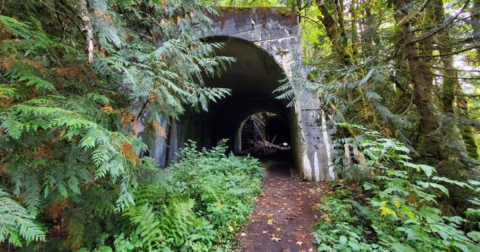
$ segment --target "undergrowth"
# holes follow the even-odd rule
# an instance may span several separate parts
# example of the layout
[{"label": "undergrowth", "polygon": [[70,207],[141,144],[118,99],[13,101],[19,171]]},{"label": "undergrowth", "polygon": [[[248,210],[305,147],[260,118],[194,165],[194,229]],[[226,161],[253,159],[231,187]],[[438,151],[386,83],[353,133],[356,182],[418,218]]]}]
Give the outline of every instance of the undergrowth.
[{"label": "undergrowth", "polygon": [[[96,251],[229,251],[234,245],[235,232],[246,223],[249,214],[252,210],[254,197],[260,193],[260,180],[265,174],[264,170],[256,159],[248,157],[238,157],[231,155],[226,155],[226,146],[223,142],[211,150],[196,151],[195,143],[191,142],[182,152],[180,156],[181,161],[166,169],[152,172],[147,176],[148,183],[141,183],[133,196],[137,204],[127,207],[121,215],[116,234],[110,234]],[[90,251],[86,247],[77,252]]]},{"label": "undergrowth", "polygon": [[[98,187],[85,191],[85,197],[92,197],[87,201],[77,201],[80,199],[70,199],[55,208],[65,209],[57,214],[63,219],[53,223],[46,223],[50,228],[45,241],[24,243],[23,246],[4,246],[5,251],[41,251],[112,252],[157,251],[161,252],[174,251],[231,251],[235,249],[235,233],[244,226],[253,208],[254,199],[261,191],[261,180],[265,175],[265,171],[256,158],[225,155],[227,148],[224,141],[211,150],[196,150],[196,144],[191,142],[182,150],[179,162],[165,169],[141,169],[140,179],[133,190],[132,199],[135,203],[128,206],[122,211],[116,210],[112,202],[104,201],[113,194],[108,190],[102,190]],[[82,215],[69,208],[78,208],[89,216]],[[68,233],[63,227],[68,227]]]},{"label": "undergrowth", "polygon": [[265,171],[257,160],[249,157],[239,157],[225,154],[226,148],[224,142],[211,150],[196,151],[193,141],[182,152],[180,157],[182,161],[165,170],[155,173],[155,181],[140,187],[135,197],[138,203],[126,209],[122,216],[128,223],[115,238],[114,243],[117,251],[228,251],[234,244],[235,232],[246,223],[249,214],[252,210],[254,197],[260,193],[260,179],[265,176]]},{"label": "undergrowth", "polygon": [[[383,138],[378,132],[366,131],[362,126],[340,125],[350,127],[363,132],[358,138],[343,139],[341,143],[356,144],[366,157],[359,159],[357,164],[351,164],[342,172],[347,174],[346,179],[331,182],[331,193],[326,193],[317,207],[322,214],[322,219],[315,227],[314,235],[318,246],[318,251],[396,251],[400,252],[419,251],[480,251],[479,219],[480,215],[478,194],[480,183],[476,181],[460,182],[437,176],[434,167],[413,163],[409,155],[409,149],[395,139]],[[443,209],[441,202],[450,196],[447,188],[460,187],[470,192],[464,197],[470,197],[471,207],[461,216],[456,216]],[[355,174],[355,177],[348,177],[348,173]]]},{"label": "undergrowth", "polygon": [[182,162],[166,170],[159,170],[153,158],[138,156],[152,149],[140,139],[154,139],[167,134],[162,122],[175,120],[189,108],[205,112],[209,104],[225,97],[230,93],[229,89],[205,87],[204,78],[219,76],[234,59],[214,54],[224,45],[220,43],[206,43],[199,37],[209,32],[211,21],[207,15],[216,13],[214,9],[195,0],[135,1],[113,0],[88,1],[3,1],[0,10],[0,251],[169,251],[211,251],[228,248],[235,229],[241,225],[250,209],[252,199],[258,190],[262,170],[255,160],[224,155],[225,145],[210,151],[197,152],[190,147],[185,149]]}]

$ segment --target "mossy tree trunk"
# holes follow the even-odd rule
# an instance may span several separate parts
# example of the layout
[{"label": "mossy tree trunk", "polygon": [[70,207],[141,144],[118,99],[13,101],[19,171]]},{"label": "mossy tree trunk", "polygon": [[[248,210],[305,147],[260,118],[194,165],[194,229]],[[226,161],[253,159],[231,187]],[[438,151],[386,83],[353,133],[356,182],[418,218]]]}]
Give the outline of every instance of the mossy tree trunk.
[{"label": "mossy tree trunk", "polygon": [[395,8],[398,14],[396,15],[397,22],[401,29],[406,56],[410,70],[410,77],[413,87],[413,93],[414,97],[413,101],[417,108],[420,115],[421,137],[419,151],[421,155],[430,159],[432,158],[438,160],[442,158],[438,137],[435,134],[439,126],[436,115],[435,114],[433,101],[430,97],[431,92],[429,80],[425,75],[425,69],[420,60],[418,50],[415,43],[415,38],[411,27],[412,17],[408,12],[405,0],[396,0],[396,4]]},{"label": "mossy tree trunk", "polygon": [[[340,56],[343,63],[347,66],[353,65],[354,61],[353,58],[352,53],[348,45],[348,40],[346,34],[346,32],[343,15],[343,1],[338,2],[338,0],[336,0],[334,4],[329,1],[317,0],[316,4],[322,15],[321,21],[325,28],[325,30],[332,44],[332,46],[336,53]],[[331,10],[335,10],[337,15],[337,21],[334,17]],[[331,7],[335,5],[337,7]]]},{"label": "mossy tree trunk", "polygon": [[[468,98],[463,95],[463,91],[459,81],[458,71],[454,65],[453,51],[452,46],[453,42],[450,34],[447,29],[444,29],[438,33],[435,40],[441,57],[441,61],[443,65],[442,72],[442,78],[443,80],[441,94],[442,109],[444,113],[457,114],[462,118],[469,119],[468,102]],[[476,159],[479,158],[478,148],[478,144],[476,143],[474,130],[472,126],[467,125],[463,120],[458,120],[457,124],[461,132],[464,143],[469,156]],[[432,0],[427,15],[437,24],[442,23],[446,17],[442,0]],[[455,104],[457,107],[457,113],[455,113]]]}]

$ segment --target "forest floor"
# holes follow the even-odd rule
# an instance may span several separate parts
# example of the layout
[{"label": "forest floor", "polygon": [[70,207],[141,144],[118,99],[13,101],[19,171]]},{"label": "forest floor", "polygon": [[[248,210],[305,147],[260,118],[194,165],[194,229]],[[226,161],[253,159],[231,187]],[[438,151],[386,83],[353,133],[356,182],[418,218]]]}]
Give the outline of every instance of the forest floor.
[{"label": "forest floor", "polygon": [[316,204],[319,204],[321,200],[321,193],[325,188],[325,183],[303,182],[291,175],[291,163],[275,159],[269,159],[262,162],[267,171],[267,177],[263,180],[262,185],[263,194],[259,196],[249,220],[245,229],[237,232],[237,239],[242,252],[305,252],[316,251],[314,243],[314,237],[310,234],[312,231],[312,225],[318,221],[320,216],[320,212],[314,209]]}]

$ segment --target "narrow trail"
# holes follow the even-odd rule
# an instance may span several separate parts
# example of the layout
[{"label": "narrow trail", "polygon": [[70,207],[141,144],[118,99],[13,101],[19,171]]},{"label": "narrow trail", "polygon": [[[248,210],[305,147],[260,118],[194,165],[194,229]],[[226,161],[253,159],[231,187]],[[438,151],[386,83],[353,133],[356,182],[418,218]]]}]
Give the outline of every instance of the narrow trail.
[{"label": "narrow trail", "polygon": [[240,231],[237,235],[237,239],[243,252],[304,252],[316,251],[314,243],[314,237],[310,234],[312,225],[317,222],[320,214],[318,211],[313,209],[314,205],[320,203],[321,194],[310,192],[316,190],[325,188],[325,183],[303,182],[291,176],[289,169],[291,166],[288,162],[284,162],[276,160],[263,161],[267,171],[267,175],[262,184],[263,193],[255,204],[254,211],[251,215],[245,230]]}]

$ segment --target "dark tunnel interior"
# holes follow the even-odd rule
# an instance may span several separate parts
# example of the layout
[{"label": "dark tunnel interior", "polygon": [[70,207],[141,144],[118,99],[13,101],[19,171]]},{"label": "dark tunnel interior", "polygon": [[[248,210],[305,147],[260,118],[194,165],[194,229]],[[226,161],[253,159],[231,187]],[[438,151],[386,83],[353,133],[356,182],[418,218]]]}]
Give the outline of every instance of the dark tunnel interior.
[{"label": "dark tunnel interior", "polygon": [[236,58],[236,62],[227,67],[227,71],[219,77],[213,78],[205,78],[205,86],[210,87],[219,87],[231,89],[231,95],[215,103],[210,103],[208,112],[197,113],[192,110],[180,119],[185,129],[184,140],[190,139],[195,140],[200,147],[211,147],[223,139],[229,139],[228,146],[235,154],[242,154],[242,128],[249,117],[258,113],[265,112],[276,115],[268,120],[266,127],[266,131],[270,140],[274,140],[275,143],[291,143],[292,136],[289,122],[294,121],[294,115],[293,108],[287,108],[288,101],[276,99],[279,94],[274,92],[286,77],[283,70],[271,55],[251,42],[231,37],[213,37],[206,40],[210,42],[221,42],[225,44],[223,48],[217,51],[217,55],[228,56]]}]

